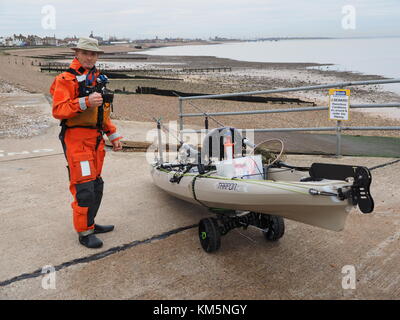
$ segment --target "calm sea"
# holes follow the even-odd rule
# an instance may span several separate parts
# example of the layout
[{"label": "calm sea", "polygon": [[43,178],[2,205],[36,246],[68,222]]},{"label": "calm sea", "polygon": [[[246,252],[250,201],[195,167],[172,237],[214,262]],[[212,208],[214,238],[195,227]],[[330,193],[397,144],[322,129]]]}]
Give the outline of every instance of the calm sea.
[{"label": "calm sea", "polygon": [[[400,38],[373,38],[369,39],[331,39],[297,40],[264,41],[250,42],[229,43],[214,45],[178,46],[153,49],[141,52],[152,55],[178,55],[201,56],[213,56],[244,61],[263,62],[302,62],[334,64],[333,66],[321,67],[322,70],[352,71],[367,74],[384,76],[390,78],[400,78]],[[387,84],[385,88],[400,93],[400,84]]]}]

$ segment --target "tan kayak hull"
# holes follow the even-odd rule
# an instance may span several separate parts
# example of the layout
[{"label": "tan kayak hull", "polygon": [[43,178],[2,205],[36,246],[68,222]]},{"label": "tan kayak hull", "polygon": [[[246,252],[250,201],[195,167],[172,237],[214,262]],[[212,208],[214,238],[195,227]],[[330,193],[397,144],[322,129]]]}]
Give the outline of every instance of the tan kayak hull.
[{"label": "tan kayak hull", "polygon": [[[342,201],[333,196],[317,196],[309,194],[309,189],[315,189],[321,191],[334,192],[339,188],[349,185],[344,181],[325,180],[318,182],[302,182],[285,180],[292,178],[299,178],[299,172],[294,172],[292,176],[285,173],[281,180],[253,180],[231,179],[210,175],[206,177],[196,177],[196,174],[185,174],[178,184],[169,182],[174,173],[152,167],[151,174],[155,185],[172,195],[183,200],[213,208],[219,208],[248,211],[277,215],[296,221],[330,230],[337,231],[343,230],[348,213],[352,207],[347,200]],[[275,179],[279,178],[279,173],[270,175]]]}]

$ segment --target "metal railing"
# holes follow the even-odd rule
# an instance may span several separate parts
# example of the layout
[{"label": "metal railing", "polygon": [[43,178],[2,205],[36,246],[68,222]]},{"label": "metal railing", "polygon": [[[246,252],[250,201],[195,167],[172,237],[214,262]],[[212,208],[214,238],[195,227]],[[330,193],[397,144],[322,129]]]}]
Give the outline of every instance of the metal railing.
[{"label": "metal railing", "polygon": [[[385,80],[374,80],[334,83],[330,84],[289,88],[255,91],[197,96],[180,97],[178,106],[179,110],[179,127],[181,140],[184,132],[183,127],[184,124],[183,117],[205,117],[206,130],[208,127],[208,117],[235,115],[246,115],[293,112],[304,112],[324,110],[328,110],[329,106],[323,106],[296,108],[288,109],[266,110],[258,110],[227,112],[217,112],[209,113],[205,112],[195,113],[183,113],[183,104],[185,100],[207,99],[242,96],[247,95],[264,94],[303,91],[322,89],[339,88],[354,86],[396,83],[400,83],[400,79],[389,79]],[[400,130],[400,126],[383,126],[377,127],[368,126],[358,127],[342,126],[340,120],[337,119],[336,126],[328,127],[291,128],[276,128],[254,129],[253,132],[281,132],[304,131],[336,131],[336,156],[341,156],[341,132],[347,130],[352,130],[356,131],[361,130]],[[375,108],[400,108],[400,102],[398,103],[376,104],[356,104],[350,105],[350,109]],[[190,132],[201,132],[201,130],[190,130]]]}]

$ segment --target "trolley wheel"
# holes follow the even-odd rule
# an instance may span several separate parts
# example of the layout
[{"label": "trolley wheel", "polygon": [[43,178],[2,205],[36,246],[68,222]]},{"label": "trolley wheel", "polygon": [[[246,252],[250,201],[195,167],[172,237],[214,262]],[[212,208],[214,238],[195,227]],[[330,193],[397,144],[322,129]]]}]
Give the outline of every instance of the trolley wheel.
[{"label": "trolley wheel", "polygon": [[260,217],[260,227],[266,231],[263,231],[264,237],[269,241],[276,241],[280,239],[284,234],[285,228],[284,220],[282,217],[273,215],[261,214]]},{"label": "trolley wheel", "polygon": [[200,220],[198,229],[199,233],[199,237],[201,245],[204,250],[209,253],[217,251],[220,247],[221,243],[221,236],[216,218],[206,218],[201,220]]}]

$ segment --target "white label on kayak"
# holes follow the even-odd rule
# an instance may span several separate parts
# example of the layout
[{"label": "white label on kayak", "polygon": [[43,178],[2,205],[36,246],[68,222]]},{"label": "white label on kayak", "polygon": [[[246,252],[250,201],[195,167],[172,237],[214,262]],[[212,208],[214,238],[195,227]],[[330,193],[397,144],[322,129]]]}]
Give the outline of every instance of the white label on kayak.
[{"label": "white label on kayak", "polygon": [[217,186],[217,189],[221,190],[232,191],[239,191],[237,190],[238,184],[236,183],[231,183],[223,182],[219,182]]},{"label": "white label on kayak", "polygon": [[90,176],[91,174],[90,168],[89,161],[82,161],[80,162],[82,175],[83,177],[86,176]]}]

